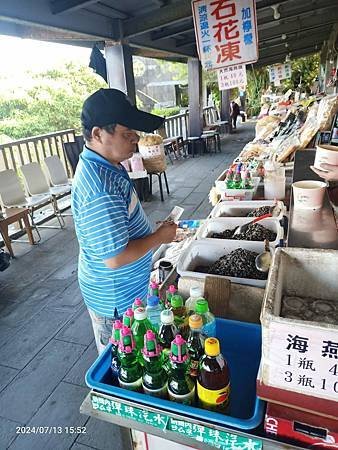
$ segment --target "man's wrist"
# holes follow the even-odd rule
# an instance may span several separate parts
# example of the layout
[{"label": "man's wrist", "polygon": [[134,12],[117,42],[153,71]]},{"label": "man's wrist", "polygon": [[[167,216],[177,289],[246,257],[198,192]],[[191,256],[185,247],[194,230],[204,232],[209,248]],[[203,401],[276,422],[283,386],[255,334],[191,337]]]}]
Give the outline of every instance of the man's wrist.
[{"label": "man's wrist", "polygon": [[162,244],[163,243],[158,232],[158,230],[157,230],[151,234],[153,247],[156,247]]}]

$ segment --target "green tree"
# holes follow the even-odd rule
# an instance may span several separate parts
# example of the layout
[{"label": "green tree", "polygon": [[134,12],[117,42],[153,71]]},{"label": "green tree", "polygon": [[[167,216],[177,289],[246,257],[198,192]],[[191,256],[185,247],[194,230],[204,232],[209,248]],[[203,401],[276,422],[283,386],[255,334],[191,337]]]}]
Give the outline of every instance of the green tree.
[{"label": "green tree", "polygon": [[247,71],[247,81],[246,94],[247,102],[246,111],[249,116],[255,116],[259,113],[261,106],[261,96],[266,89],[269,85],[269,77],[268,72],[266,67],[248,70]]},{"label": "green tree", "polygon": [[320,55],[318,52],[317,54],[311,55],[293,60],[291,62],[292,73],[291,78],[287,80],[283,80],[283,87],[294,90],[299,89],[308,93],[311,91],[311,86],[319,74],[320,60]]},{"label": "green tree", "polygon": [[[0,133],[15,139],[19,139],[31,136],[53,132],[58,130],[74,128],[80,130],[80,115],[83,102],[86,97],[101,87],[107,87],[106,83],[97,75],[85,66],[79,66],[69,63],[62,69],[48,70],[39,74],[26,73],[24,86],[12,86],[0,95]],[[7,87],[10,80],[6,80]]]}]

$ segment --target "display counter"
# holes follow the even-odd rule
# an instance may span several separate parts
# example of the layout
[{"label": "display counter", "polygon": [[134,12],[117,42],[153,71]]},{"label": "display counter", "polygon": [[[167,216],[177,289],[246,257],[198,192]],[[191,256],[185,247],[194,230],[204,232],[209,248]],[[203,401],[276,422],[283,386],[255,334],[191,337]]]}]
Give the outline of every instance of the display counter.
[{"label": "display counter", "polygon": [[[328,194],[325,194],[324,206],[319,210],[295,210],[292,196],[292,192],[291,195],[289,216],[288,247],[309,248],[338,249],[338,236],[336,222],[333,210],[329,200]],[[321,180],[309,167],[313,165],[315,157],[315,150],[305,150],[296,152],[293,178],[293,182],[304,180]]]},{"label": "display counter", "polygon": [[[90,384],[87,379],[87,383],[92,389],[83,402],[80,409],[81,413],[124,427],[163,438],[178,444],[186,445],[196,449],[205,450],[216,448],[226,450],[237,449],[266,450],[303,449],[308,447],[297,444],[282,442],[266,437],[262,424],[252,429],[238,428],[217,422],[211,423],[207,419],[207,414],[203,414],[202,408],[200,416],[180,414],[178,410],[163,409],[157,401],[148,404],[143,401],[135,400],[134,395],[124,396],[105,392]],[[291,194],[287,243],[291,247],[338,249],[337,229],[334,214],[328,196],[326,196],[323,208],[319,210],[295,210]],[[297,151],[293,176],[293,182],[302,180],[319,179],[316,174],[311,171],[310,167],[313,163],[315,155],[315,150]]]}]

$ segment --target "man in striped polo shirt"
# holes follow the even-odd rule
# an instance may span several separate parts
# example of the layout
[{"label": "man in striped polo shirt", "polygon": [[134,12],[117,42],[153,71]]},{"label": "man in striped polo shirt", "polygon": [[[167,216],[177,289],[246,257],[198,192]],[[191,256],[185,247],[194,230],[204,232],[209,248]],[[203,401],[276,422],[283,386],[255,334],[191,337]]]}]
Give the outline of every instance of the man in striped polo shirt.
[{"label": "man in striped polo shirt", "polygon": [[81,118],[85,143],[74,178],[72,188],[72,207],[76,232],[80,249],[78,271],[79,285],[91,318],[97,347],[100,353],[108,343],[111,333],[115,307],[120,315],[130,306],[136,297],[146,298],[151,268],[152,249],[163,243],[169,243],[174,239],[176,232],[176,225],[172,223],[164,223],[153,233],[127,172],[120,163],[132,156],[136,149],[139,137],[134,130],[150,132],[160,127],[165,119],[141,111],[131,104],[127,96],[121,91],[114,89],[100,89],[89,97],[84,103]]}]

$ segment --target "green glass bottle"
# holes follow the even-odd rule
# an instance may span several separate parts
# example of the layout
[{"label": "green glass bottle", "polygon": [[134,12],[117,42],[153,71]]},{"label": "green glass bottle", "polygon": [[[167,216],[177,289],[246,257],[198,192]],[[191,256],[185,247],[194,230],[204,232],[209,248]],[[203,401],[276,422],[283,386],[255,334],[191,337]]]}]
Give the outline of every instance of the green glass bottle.
[{"label": "green glass bottle", "polygon": [[184,301],[181,295],[177,294],[172,296],[171,301],[171,310],[173,311],[174,317],[174,321],[179,330],[179,332],[185,339],[187,338],[189,333],[188,318],[186,307],[184,305]]},{"label": "green glass bottle", "polygon": [[137,350],[139,353],[142,349],[144,344],[144,336],[147,330],[154,330],[150,322],[147,318],[147,313],[145,308],[137,308],[134,312],[134,320],[131,329]]},{"label": "green glass bottle", "polygon": [[129,327],[127,328],[131,328],[134,321],[134,311],[130,308],[128,308],[124,314],[123,317],[123,325]]},{"label": "green glass bottle", "polygon": [[149,296],[155,296],[159,297],[159,285],[156,281],[152,281],[149,286],[148,293]]},{"label": "green glass bottle", "polygon": [[177,292],[177,290],[176,286],[172,285],[170,285],[166,291],[166,297],[165,306],[166,308],[170,308],[171,306],[171,299]]},{"label": "green glass bottle", "polygon": [[120,364],[119,358],[118,355],[118,345],[119,345],[122,326],[123,326],[121,321],[119,320],[115,320],[113,324],[112,331],[112,336],[110,340],[111,345],[112,343],[112,348],[111,357],[112,355],[111,365],[112,379],[114,385],[117,381],[119,372]]},{"label": "green glass bottle", "polygon": [[132,305],[132,309],[134,312],[137,308],[141,307],[144,307],[144,304],[141,298],[139,297],[137,297],[133,303]]},{"label": "green glass bottle", "polygon": [[142,381],[143,390],[146,394],[162,398],[167,398],[167,375],[163,366],[163,360],[161,352],[161,348],[157,341],[156,335],[152,330],[148,330],[144,337],[144,347],[142,351],[142,354],[144,362],[144,369]]},{"label": "green glass bottle", "polygon": [[120,340],[118,350],[118,355],[120,362],[120,366],[118,378],[120,388],[121,387],[130,390],[142,392],[142,368],[138,361],[136,348],[135,347],[135,343],[131,331],[127,326],[123,326],[121,330]]},{"label": "green glass bottle", "polygon": [[188,373],[189,367],[189,356],[186,342],[181,335],[177,335],[172,343],[170,356],[171,368],[168,380],[168,389],[169,399],[176,402],[189,405],[193,405],[195,398],[195,384],[194,382]]}]

